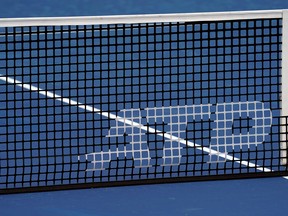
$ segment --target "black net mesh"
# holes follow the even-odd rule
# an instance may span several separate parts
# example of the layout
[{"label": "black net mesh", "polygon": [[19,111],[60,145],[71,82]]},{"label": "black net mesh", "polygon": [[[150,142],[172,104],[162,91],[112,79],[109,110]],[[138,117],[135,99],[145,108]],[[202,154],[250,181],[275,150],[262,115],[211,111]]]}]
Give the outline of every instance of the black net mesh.
[{"label": "black net mesh", "polygon": [[286,142],[287,120],[285,116],[281,116],[281,69],[282,19],[253,20],[179,23],[167,23],[108,25],[28,27],[0,28],[0,193],[66,188],[149,183],[158,182],[262,176],[287,175],[287,167],[281,164],[285,163],[285,150],[281,150]]}]

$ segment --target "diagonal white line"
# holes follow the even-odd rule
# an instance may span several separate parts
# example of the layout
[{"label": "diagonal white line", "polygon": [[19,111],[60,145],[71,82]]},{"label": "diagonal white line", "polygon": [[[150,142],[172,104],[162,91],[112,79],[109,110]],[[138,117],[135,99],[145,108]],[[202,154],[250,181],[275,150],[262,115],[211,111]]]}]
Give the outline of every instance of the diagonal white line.
[{"label": "diagonal white line", "polygon": [[236,162],[248,167],[255,168],[261,171],[270,172],[274,170],[272,170],[247,161],[243,161],[236,157],[219,152],[192,142],[172,135],[168,133],[163,133],[163,132],[147,126],[145,126],[136,122],[128,120],[128,119],[120,117],[114,114],[107,112],[105,112],[97,108],[72,100],[68,98],[65,98],[52,92],[39,88],[29,84],[25,84],[20,81],[6,76],[0,75],[0,80],[4,81],[6,82],[37,93],[56,100],[66,104],[80,108],[88,111],[93,112],[106,117],[110,119],[113,119],[128,125],[134,126],[150,133],[157,133],[158,136],[162,136],[168,139],[175,140],[177,139],[181,143],[190,147],[193,147],[204,152],[213,154],[218,155],[223,158]]}]

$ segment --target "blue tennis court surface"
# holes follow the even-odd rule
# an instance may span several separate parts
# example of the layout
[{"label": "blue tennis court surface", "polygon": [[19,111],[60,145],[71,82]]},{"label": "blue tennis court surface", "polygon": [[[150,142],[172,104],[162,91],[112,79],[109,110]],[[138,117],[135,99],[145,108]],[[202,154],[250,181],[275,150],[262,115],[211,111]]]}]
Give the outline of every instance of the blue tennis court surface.
[{"label": "blue tennis court surface", "polygon": [[9,195],[0,196],[0,203],[1,215],[14,216],[22,215],[39,216],[103,216],[126,215],[148,215],[167,216],[171,215],[184,216],[204,216],[208,215],[219,216],[227,215],[232,216],[260,216],[283,215],[288,209],[287,201],[288,185],[288,180],[283,178],[265,178],[259,179],[199,182],[155,185],[92,189],[50,192]]},{"label": "blue tennis court surface", "polygon": [[[196,56],[193,69],[196,73],[194,79],[214,80],[216,75],[219,81],[216,85],[221,85],[224,90],[225,85],[230,82],[231,92],[223,92],[227,95],[237,94],[238,99],[232,97],[223,101],[219,100],[219,96],[216,91],[208,92],[204,89],[201,82],[195,83],[193,90],[203,89],[196,94],[201,94],[202,101],[197,101],[198,95],[194,101],[177,101],[172,98],[170,94],[165,93],[165,88],[174,91],[175,86],[165,85],[167,77],[149,77],[149,71],[144,75],[149,78],[136,80],[140,86],[147,86],[152,84],[159,85],[159,81],[162,85],[164,92],[161,97],[171,100],[168,104],[158,102],[159,94],[157,94],[144,98],[146,101],[155,100],[154,104],[150,103],[144,104],[127,103],[124,92],[128,92],[131,97],[128,101],[134,101],[135,97],[143,99],[144,94],[135,95],[135,91],[131,90],[130,82],[135,84],[135,79],[132,80],[133,76],[141,76],[134,73],[129,75],[130,80],[124,79],[120,72],[114,78],[127,83],[127,88],[122,90],[118,87],[117,92],[123,94],[123,98],[118,99],[117,104],[107,105],[105,95],[100,96],[103,92],[111,98],[116,95],[116,90],[105,88],[110,85],[107,77],[92,77],[96,80],[102,80],[101,86],[102,90],[99,88],[93,88],[93,97],[89,97],[89,90],[92,91],[90,81],[92,73],[70,73],[73,70],[82,70],[82,65],[78,63],[82,61],[80,52],[80,59],[74,55],[70,58],[71,62],[77,61],[77,67],[75,65],[67,69],[63,66],[57,74],[57,67],[54,68],[48,67],[48,73],[52,76],[33,76],[33,72],[37,73],[40,71],[34,70],[18,69],[22,67],[25,68],[29,64],[44,64],[49,66],[49,61],[57,63],[57,51],[51,57],[49,52],[43,54],[48,58],[37,61],[26,62],[18,61],[7,63],[6,67],[10,68],[6,73],[0,72],[2,76],[0,92],[2,96],[7,93],[7,98],[11,100],[11,95],[15,96],[15,102],[24,101],[23,114],[25,111],[25,105],[29,109],[34,106],[39,108],[35,101],[29,100],[34,98],[45,103],[49,103],[54,105],[46,110],[40,107],[37,122],[46,121],[46,116],[53,128],[53,132],[46,134],[56,140],[54,136],[62,130],[61,138],[66,137],[74,136],[76,133],[69,133],[62,128],[67,129],[64,124],[54,124],[66,117],[73,120],[79,117],[86,119],[92,119],[96,122],[104,119],[104,126],[107,130],[102,134],[103,138],[99,136],[99,140],[116,139],[118,143],[120,139],[126,139],[126,143],[137,142],[141,139],[142,143],[145,143],[141,136],[137,136],[140,130],[134,134],[134,140],[129,136],[115,138],[123,129],[123,123],[110,119],[109,123],[105,116],[100,117],[98,113],[92,113],[91,109],[97,108],[107,110],[114,115],[118,115],[118,119],[128,114],[128,121],[139,123],[141,115],[148,116],[147,121],[141,123],[146,124],[155,120],[155,125],[149,124],[151,129],[158,127],[162,130],[169,131],[172,126],[168,123],[164,125],[157,124],[157,115],[163,117],[165,113],[174,114],[166,107],[173,106],[177,109],[187,105],[191,108],[201,105],[207,106],[199,112],[207,119],[193,120],[193,124],[190,124],[189,130],[193,130],[195,126],[201,126],[201,129],[207,129],[211,122],[216,123],[220,114],[215,113],[217,108],[228,111],[230,105],[236,102],[248,103],[253,102],[259,105],[242,112],[240,108],[235,107],[245,118],[237,117],[233,127],[233,134],[247,133],[257,121],[251,121],[251,115],[262,115],[263,111],[271,110],[271,112],[267,112],[260,117],[266,117],[266,123],[261,123],[261,136],[255,138],[254,146],[250,146],[250,151],[244,141],[242,156],[244,162],[248,159],[259,165],[258,171],[265,171],[268,162],[268,167],[272,169],[285,169],[285,166],[278,167],[279,158],[280,158],[279,152],[274,151],[273,149],[279,150],[279,125],[280,119],[276,118],[280,116],[279,93],[279,83],[280,75],[279,70],[281,61],[280,56],[281,49],[276,45],[281,42],[280,37],[280,31],[274,29],[276,25],[281,29],[281,23],[274,20],[255,24],[258,30],[251,33],[257,35],[263,27],[263,33],[267,34],[267,25],[272,26],[268,33],[271,36],[269,40],[265,35],[261,41],[263,48],[259,47],[257,40],[251,42],[257,45],[250,47],[247,46],[247,50],[241,49],[241,45],[245,39],[246,35],[241,35],[245,38],[239,41],[239,55],[235,57],[235,50],[228,51],[228,55],[231,59],[223,58],[221,54],[227,54],[227,49],[232,46],[221,42],[221,35],[219,41],[220,48],[226,46],[226,49],[219,53],[214,53],[213,49],[209,49],[209,53],[219,60],[223,62],[222,69],[218,67],[200,68],[206,72],[200,78],[200,69],[198,70],[197,65],[207,65],[214,61],[211,57],[208,62],[197,62],[200,54],[205,57],[206,53],[205,43],[201,45],[201,52],[192,52],[190,46],[190,51],[184,55]],[[285,215],[288,210],[287,200],[288,184],[288,180],[281,177],[273,178],[247,179],[245,180],[213,181],[167,184],[161,184],[137,186],[116,187],[48,192],[4,195],[0,195],[0,216],[18,216],[22,215],[37,216],[94,216],[135,215],[168,216],[172,215],[181,216],[204,216],[208,215],[217,216],[258,216]],[[5,5],[5,1],[2,2],[0,10],[1,17],[17,17],[70,16],[89,15],[93,16],[98,15],[125,14],[168,13],[222,11],[241,10],[266,10],[288,8],[288,2],[281,0],[268,1],[268,0],[241,1],[221,0],[216,0],[209,2],[192,0],[190,1],[172,0],[168,1],[162,0],[154,1],[150,0],[146,0],[145,4],[139,0],[111,1],[107,0],[104,5],[100,0],[66,0],[59,1],[51,0],[45,3],[42,1],[28,0],[24,2],[19,0],[14,0],[12,4]],[[107,168],[107,163],[93,164],[93,157],[97,156],[92,146],[95,142],[85,143],[88,139],[75,138],[59,144],[60,147],[52,152],[46,146],[44,150],[35,154],[48,156],[66,153],[65,145],[75,147],[72,151],[75,157],[62,159],[59,161],[55,159],[56,163],[65,164],[58,166],[50,166],[51,159],[54,164],[53,158],[46,161],[44,157],[37,157],[31,164],[38,166],[31,172],[47,172],[46,168],[48,167],[49,176],[36,174],[17,179],[10,173],[10,177],[1,179],[10,182],[8,187],[15,186],[22,186],[22,181],[26,182],[28,180],[34,181],[34,186],[43,185],[43,180],[56,177],[60,181],[48,183],[48,185],[67,183],[67,178],[72,178],[72,182],[79,177],[85,176],[85,182],[92,181],[92,173],[105,173]],[[216,168],[220,170],[219,174],[232,170],[234,174],[245,172],[256,171],[255,167],[249,168],[242,164],[229,162],[229,157],[220,157],[216,154],[200,151],[195,148],[187,148],[195,154],[194,161],[196,168],[203,169],[198,167],[198,157],[202,163],[205,158],[204,169],[208,170],[213,169],[209,174],[216,174]],[[179,147],[177,142],[173,140],[166,142],[173,157],[166,159],[162,146],[158,150],[157,154],[162,157],[156,162],[163,165],[163,171],[171,174],[170,166],[176,166],[186,158],[183,152],[186,148],[181,145],[180,154],[177,152],[172,154],[172,147]],[[29,86],[25,89],[19,86],[13,85],[6,82],[7,78],[13,78],[24,83],[28,83],[33,84],[33,88],[42,88],[50,91],[50,93],[58,94],[69,100],[66,104],[38,93],[29,91]],[[190,133],[188,138],[195,141],[196,144],[206,145],[207,149],[211,147],[214,152],[223,151],[223,146],[217,145],[217,141],[221,138],[221,129],[218,135],[214,130],[210,134],[217,138],[213,140],[206,140],[202,133],[200,137],[196,134]],[[125,166],[138,166],[143,168],[150,163],[156,163],[148,158],[145,152],[145,146],[142,146],[140,153],[140,160],[131,160],[133,155],[129,155],[130,161],[126,161]],[[185,88],[189,87],[189,76],[184,77],[183,83],[183,74],[187,68],[182,72],[179,66],[179,71],[174,74],[175,70],[168,74],[173,75],[177,74],[177,87],[180,92]],[[15,123],[26,119],[16,118],[20,113],[16,103],[5,107],[5,111],[14,113],[9,120],[15,127]],[[244,72],[241,76],[237,77],[237,73],[231,72],[228,78],[217,70],[235,70],[242,69],[243,72],[252,67],[257,68],[262,70],[252,74]],[[118,156],[113,151],[129,153],[130,149],[112,148],[110,153],[109,149],[104,149],[106,153],[105,158],[100,158],[101,163],[106,161],[108,156],[115,160]],[[80,121],[77,133],[87,136],[91,133],[95,135],[95,130],[90,128],[89,124]],[[101,68],[92,68],[97,71],[111,71],[115,65],[111,64],[116,61],[113,56],[110,56],[109,66],[106,61],[102,61]],[[26,169],[31,173],[27,165],[27,160],[23,166],[22,160],[16,160],[18,169],[12,170],[19,174],[24,174]],[[53,46],[58,47],[57,42],[53,43],[40,43],[44,34],[41,35],[35,39],[40,41],[35,50],[45,48]],[[93,105],[86,110],[80,107],[70,106],[74,99],[73,96],[77,95],[77,102],[89,104]],[[261,78],[260,83],[264,85],[254,89],[257,94],[252,93],[248,88],[250,84],[254,84],[255,78]],[[67,83],[63,82],[68,74],[70,81],[77,80],[76,87],[67,92]],[[19,53],[27,58],[33,57],[34,61],[39,54],[23,52],[14,53],[19,57]],[[44,128],[38,127],[38,122],[35,127],[25,127],[26,132],[36,131],[40,131]],[[253,51],[266,53],[252,59],[249,53],[251,48]],[[150,59],[143,61],[140,55],[136,62],[141,67],[141,63],[147,65],[151,63]],[[224,152],[232,153],[231,140],[225,140],[228,147]],[[23,157],[13,153],[9,155],[0,154],[3,158],[7,157],[12,158]],[[14,133],[11,126],[6,132],[2,127],[0,135],[6,134],[8,138],[8,132]],[[239,156],[236,151],[241,147],[243,143],[237,146],[235,152],[233,147],[233,160]],[[6,172],[7,165],[2,162],[0,169],[2,174]],[[171,54],[170,58],[181,58],[182,52]],[[249,25],[243,27],[240,23],[236,28],[240,30],[249,30]],[[11,33],[15,36],[7,36],[9,43],[14,38],[17,43],[17,34]],[[103,55],[106,55],[105,47],[113,45],[113,40],[103,46]],[[162,56],[152,57],[156,64],[151,66],[158,68],[157,62]],[[176,95],[175,97],[186,97],[193,92],[188,90],[185,94]],[[51,117],[57,109],[61,114],[61,118]],[[126,58],[131,62],[128,57],[121,51],[120,55],[117,60]],[[73,172],[78,168],[78,162],[81,162],[82,173]],[[150,47],[140,47],[136,47],[136,50],[149,51]],[[152,136],[155,142],[155,148],[158,148],[157,144],[159,136]],[[102,100],[101,108],[93,103],[98,100]],[[211,120],[205,113],[212,110],[213,114]],[[173,66],[173,61],[169,62],[163,60],[160,64],[168,64]],[[9,115],[0,112],[1,121]],[[179,122],[179,129],[175,130],[180,133],[179,137],[182,137],[181,130],[182,125]],[[81,48],[81,34],[82,30],[80,28],[80,37],[77,46]],[[109,171],[110,178],[113,180],[115,173]],[[13,58],[11,53],[3,58],[6,59]],[[70,53],[65,53],[65,47],[59,51],[65,55]],[[248,98],[240,98],[243,91]],[[20,134],[14,138],[21,139],[25,137]],[[212,82],[209,82],[210,88],[216,88]],[[245,88],[241,87],[243,84],[243,77],[246,81]],[[195,46],[197,46],[198,40],[195,33]],[[245,65],[243,61],[249,59],[250,63]],[[256,141],[262,137],[266,142],[262,145],[262,140]],[[93,66],[86,64],[86,70]],[[263,154],[265,149],[272,152]],[[45,112],[45,117],[41,116],[41,111]],[[53,142],[49,141],[48,145],[54,146]],[[230,62],[239,62],[238,66]],[[141,112],[135,111],[135,109],[141,108]],[[182,172],[185,168],[180,168],[178,172]],[[31,34],[32,41],[36,34]],[[43,163],[50,165],[43,168]],[[34,147],[33,144],[28,144],[28,147]],[[152,158],[155,152],[150,151]],[[247,36],[247,44],[251,43]],[[229,120],[230,116],[225,116],[226,120]],[[247,127],[247,131],[243,130],[243,126]],[[268,129],[271,136],[266,135]],[[73,164],[72,170],[71,174],[70,164]],[[162,37],[157,40],[162,43]],[[36,122],[31,119],[31,125]],[[150,168],[145,168],[147,174]],[[103,34],[109,32],[104,29]],[[26,147],[22,145],[17,149]],[[122,173],[117,173],[121,178]],[[133,43],[132,39],[127,43]],[[11,49],[7,44],[7,50]],[[24,45],[21,49],[27,49]],[[33,49],[33,45],[27,48]],[[0,68],[5,67],[1,63]],[[132,63],[131,68],[136,67]],[[14,91],[20,93],[14,95]],[[176,117],[180,113],[176,111]],[[30,153],[26,151],[28,158]],[[181,159],[178,155],[184,155]],[[225,31],[226,36],[230,33]],[[66,174],[62,175],[63,169]],[[278,160],[271,160],[275,157]],[[225,40],[227,44],[230,40]],[[27,76],[22,76],[24,72]],[[55,86],[51,84],[55,81]],[[157,110],[158,106],[162,110]],[[52,115],[47,117],[47,113]],[[270,117],[273,117],[271,125],[271,121]],[[76,126],[71,123],[71,127]],[[39,136],[40,140],[44,136]],[[261,142],[260,146],[256,142]],[[255,150],[257,145],[257,155]],[[88,160],[84,160],[86,155]],[[158,49],[156,45],[155,42],[155,49]],[[186,61],[188,64],[191,59]],[[158,28],[155,27],[155,33]],[[190,28],[184,28],[185,31]],[[23,38],[26,40],[23,32]],[[178,47],[181,48],[181,42]],[[86,97],[80,97],[85,94]],[[267,94],[269,99],[267,103]],[[229,104],[223,104],[228,101]],[[91,52],[88,48],[86,51]],[[64,63],[67,61],[63,58]],[[242,80],[241,83],[236,81]],[[0,148],[1,152],[4,147]],[[178,29],[182,29],[181,25]],[[53,40],[57,40],[56,36]],[[189,43],[187,47],[189,51]],[[164,136],[160,143],[164,140]],[[58,147],[58,143],[54,144]],[[224,162],[228,159],[228,163]],[[125,174],[126,169],[123,168]],[[128,49],[129,52],[133,49]],[[85,82],[83,86],[83,79]],[[232,112],[227,114],[234,114]],[[128,130],[132,131],[130,127]],[[85,171],[91,169],[92,171]],[[171,29],[173,33],[173,27]],[[233,67],[239,67],[238,69]],[[0,141],[3,141],[3,137]],[[212,161],[213,163],[207,163]],[[51,34],[46,35],[51,36]]]}]

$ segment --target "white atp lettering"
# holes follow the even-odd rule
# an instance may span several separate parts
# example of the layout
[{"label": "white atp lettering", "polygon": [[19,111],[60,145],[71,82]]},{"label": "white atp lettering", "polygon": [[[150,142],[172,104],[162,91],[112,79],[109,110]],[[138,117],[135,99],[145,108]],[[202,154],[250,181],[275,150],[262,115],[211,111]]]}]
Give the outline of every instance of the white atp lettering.
[{"label": "white atp lettering", "polygon": [[[180,165],[182,156],[181,151],[184,147],[182,143],[186,136],[187,124],[195,120],[211,119],[214,124],[212,129],[209,150],[210,162],[225,162],[228,154],[227,147],[233,148],[247,146],[248,148],[253,145],[258,145],[263,143],[270,130],[272,122],[272,113],[270,109],[264,107],[264,103],[256,101],[248,102],[210,104],[161,107],[147,108],[141,111],[140,109],[133,109],[121,110],[119,113],[122,122],[115,120],[115,126],[111,127],[106,137],[110,138],[125,137],[125,141],[130,144],[113,150],[90,153],[85,155],[85,159],[91,161],[92,167],[85,171],[105,170],[105,164],[109,163],[113,157],[132,157],[136,168],[151,167],[151,158],[149,148],[147,141],[147,134],[155,134],[165,138],[162,153],[162,166],[175,166]],[[164,123],[168,126],[166,131],[155,129],[151,125],[158,125]],[[149,126],[142,124],[146,115],[146,122]]]},{"label": "white atp lettering", "polygon": [[[210,143],[210,149],[215,149],[214,153],[210,151],[210,162],[226,162],[227,156],[227,147],[231,146],[233,150],[236,146],[241,149],[245,146],[249,148],[250,146],[255,145],[262,144],[265,139],[266,135],[268,135],[271,127],[272,121],[272,113],[270,109],[264,108],[264,103],[256,101],[251,102],[247,102],[229,103],[216,104],[215,118],[212,120],[217,124],[213,128],[212,135]],[[226,155],[225,157],[221,157],[219,153],[223,153]],[[246,125],[241,125],[242,122]]]},{"label": "white atp lettering", "polygon": [[161,124],[162,122],[167,124],[169,129],[165,133],[171,136],[165,136],[165,142],[163,148],[163,155],[162,157],[163,161],[162,166],[166,166],[179,165],[181,162],[182,155],[181,154],[182,147],[180,142],[186,134],[187,123],[198,118],[202,119],[205,117],[209,119],[210,115],[210,105],[194,105],[190,106],[186,105],[187,106],[177,106],[163,107],[145,108],[146,114],[147,123],[152,124],[159,123]]},{"label": "white atp lettering", "polygon": [[[151,158],[149,150],[146,139],[145,132],[140,128],[143,128],[142,122],[142,118],[140,109],[130,109],[126,110],[121,110],[120,115],[123,114],[124,122],[120,122],[116,120],[116,125],[110,128],[108,135],[106,137],[120,137],[126,134],[126,142],[129,141],[130,145],[124,147],[124,149],[120,152],[126,157],[133,157],[134,161],[134,167],[149,167]],[[117,148],[116,152],[110,152],[110,154],[115,154],[119,157],[119,148]],[[133,124],[127,124],[125,123],[127,120]]]}]

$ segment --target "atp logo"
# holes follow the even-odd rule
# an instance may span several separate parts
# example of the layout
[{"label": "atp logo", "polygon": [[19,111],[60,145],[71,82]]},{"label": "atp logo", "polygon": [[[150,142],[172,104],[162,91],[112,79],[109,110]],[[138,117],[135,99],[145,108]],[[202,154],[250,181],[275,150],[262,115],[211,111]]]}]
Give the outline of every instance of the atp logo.
[{"label": "atp logo", "polygon": [[[207,153],[210,159],[207,162],[213,163],[226,162],[228,153],[227,149],[236,147],[240,148],[260,145],[264,142],[271,129],[272,121],[272,113],[269,108],[265,108],[264,103],[257,101],[248,101],[246,102],[238,102],[179,106],[159,107],[140,109],[124,109],[119,112],[115,121],[115,125],[111,127],[106,137],[112,141],[125,135],[130,145],[124,145],[120,147],[104,151],[88,153],[84,155],[86,161],[89,161],[86,171],[90,171],[103,170],[107,168],[112,159],[123,158],[128,157],[133,159],[135,168],[141,168],[155,166],[151,162],[151,156],[147,137],[150,133],[156,136],[162,136],[165,140],[163,144],[161,166],[177,166],[181,164],[181,149],[188,146],[197,148]],[[213,124],[210,140],[209,147],[205,147],[186,139],[187,128],[187,124],[196,120],[210,120]],[[158,122],[162,122],[166,124],[166,129],[164,132],[152,126]],[[250,125],[241,130],[241,121],[238,119],[248,119]],[[79,161],[84,156],[78,156]]]}]

